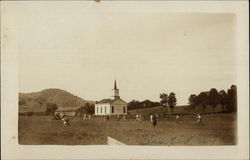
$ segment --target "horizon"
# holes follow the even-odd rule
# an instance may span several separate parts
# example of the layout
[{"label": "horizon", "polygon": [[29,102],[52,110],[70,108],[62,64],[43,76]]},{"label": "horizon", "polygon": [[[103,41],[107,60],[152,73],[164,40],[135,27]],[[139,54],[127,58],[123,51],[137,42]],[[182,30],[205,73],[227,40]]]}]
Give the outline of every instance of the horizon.
[{"label": "horizon", "polygon": [[[98,100],[86,99],[83,97],[81,97],[77,95],[75,95],[75,94],[63,89],[59,88],[45,88],[47,89],[43,89],[39,91],[27,92],[19,92],[19,94],[30,94],[45,91],[43,90],[48,90],[52,89],[51,90],[55,89],[56,90],[60,90],[65,91],[73,95],[74,96],[76,96],[86,101],[96,101],[94,102],[102,100],[102,99]],[[135,99],[130,100],[126,103],[128,103],[134,100],[136,101],[140,101],[141,102],[147,100],[149,100],[153,102],[159,102],[160,104],[160,99],[159,97],[159,101],[154,101],[150,99],[139,100]],[[178,105],[178,102],[176,106],[178,107],[179,106],[189,105],[187,104],[189,103]],[[193,93],[193,94],[197,95],[202,92],[203,92],[205,91],[201,91],[198,93]],[[233,85],[235,84],[232,84],[228,89]],[[227,91],[226,88],[224,91],[228,92]],[[217,90],[218,92],[222,90]],[[176,97],[177,99],[179,98],[177,97]],[[112,95],[111,97],[113,97]],[[106,98],[102,98],[104,99]]]},{"label": "horizon", "polygon": [[24,93],[41,91],[48,88],[57,88],[62,89],[86,100],[99,100],[112,97],[114,81],[116,78],[121,98],[128,102],[134,99],[140,101],[148,99],[152,101],[160,101],[159,94],[174,92],[177,98],[177,105],[183,105],[188,103],[188,97],[192,94],[198,94],[203,91],[208,91],[212,88],[226,91],[232,84],[237,85],[235,42],[236,18],[234,14],[216,13],[142,13],[119,10],[119,4],[115,10],[111,10],[106,3],[77,5],[79,3],[72,3],[66,7],[59,4],[55,5],[35,4],[16,6],[15,13],[19,15],[19,20],[9,18],[18,36],[19,54],[19,91]]}]

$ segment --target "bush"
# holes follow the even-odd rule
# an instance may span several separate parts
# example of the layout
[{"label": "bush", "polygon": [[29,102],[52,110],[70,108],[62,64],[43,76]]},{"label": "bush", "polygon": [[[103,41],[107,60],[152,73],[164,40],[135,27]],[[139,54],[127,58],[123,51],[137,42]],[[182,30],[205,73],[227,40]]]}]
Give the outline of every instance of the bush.
[{"label": "bush", "polygon": [[57,105],[52,103],[47,103],[46,105],[46,109],[45,114],[48,115],[54,115],[57,108]]}]

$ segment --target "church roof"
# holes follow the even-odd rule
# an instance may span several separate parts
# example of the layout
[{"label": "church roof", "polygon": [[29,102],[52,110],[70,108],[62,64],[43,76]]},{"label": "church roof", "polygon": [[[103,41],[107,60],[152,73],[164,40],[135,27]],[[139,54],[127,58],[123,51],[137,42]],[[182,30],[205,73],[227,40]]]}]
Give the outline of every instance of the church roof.
[{"label": "church roof", "polygon": [[109,99],[102,99],[102,100],[97,103],[111,103],[115,100]]},{"label": "church roof", "polygon": [[107,103],[111,103],[110,104],[114,102],[119,99],[120,100],[126,103],[123,99],[119,98],[115,99],[102,99],[102,100],[97,102],[97,104]]}]

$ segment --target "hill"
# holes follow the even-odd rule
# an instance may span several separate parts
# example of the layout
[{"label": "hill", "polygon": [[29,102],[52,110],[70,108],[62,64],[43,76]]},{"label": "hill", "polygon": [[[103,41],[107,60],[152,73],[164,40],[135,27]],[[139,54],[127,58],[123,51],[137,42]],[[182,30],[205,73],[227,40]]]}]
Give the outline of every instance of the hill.
[{"label": "hill", "polygon": [[70,108],[74,107],[77,108],[83,106],[87,103],[93,103],[93,101],[87,101],[68,92],[64,90],[58,89],[46,89],[44,90],[39,92],[25,93],[19,93],[19,113],[30,112],[45,112],[46,110],[46,104],[48,103],[52,103],[56,104],[59,109],[64,108],[70,107]]}]

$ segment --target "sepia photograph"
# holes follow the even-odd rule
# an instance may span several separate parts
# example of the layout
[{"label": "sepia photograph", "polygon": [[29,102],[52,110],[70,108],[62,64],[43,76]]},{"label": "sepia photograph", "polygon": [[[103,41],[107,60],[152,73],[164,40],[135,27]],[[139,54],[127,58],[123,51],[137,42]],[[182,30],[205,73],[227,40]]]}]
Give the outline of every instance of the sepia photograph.
[{"label": "sepia photograph", "polygon": [[[19,144],[57,144],[78,145],[107,144],[108,137],[129,145],[231,145],[236,144],[237,116],[237,98],[235,50],[235,14],[184,13],[170,14],[123,14],[118,15],[106,14],[92,14],[88,15],[81,13],[81,7],[76,7],[76,13],[80,18],[71,18],[75,15],[66,15],[67,10],[58,9],[57,14],[52,6],[45,16],[42,11],[34,8],[35,15],[40,13],[40,18],[30,17],[19,32],[22,36],[19,60],[19,103],[18,136]],[[29,25],[30,21],[35,25]]]},{"label": "sepia photograph", "polygon": [[239,55],[246,52],[239,53],[239,15],[235,12],[231,12],[165,11],[164,2],[154,2],[151,11],[147,1],[139,10],[129,2],[118,2],[111,5],[112,1],[40,2],[4,2],[2,12],[9,16],[3,19],[6,25],[1,28],[1,40],[3,40],[2,51],[12,53],[12,57],[5,54],[4,59],[6,63],[15,56],[15,76],[16,97],[12,101],[16,107],[12,107],[12,115],[15,116],[16,134],[12,137],[19,147],[54,146],[70,147],[113,146],[183,147],[237,147],[239,143],[239,120],[245,117],[238,113],[249,106],[240,106],[242,100],[239,96],[239,88],[241,88],[239,69],[243,63],[239,63]]}]

